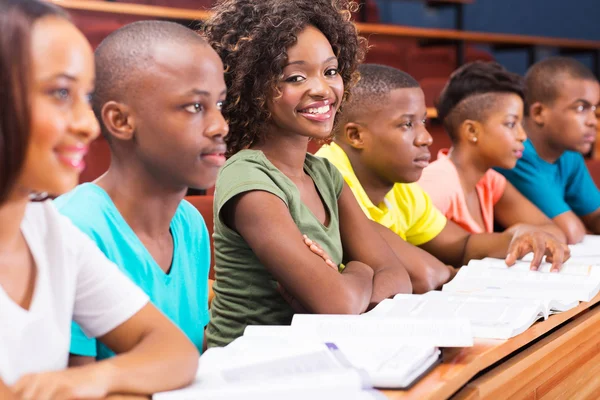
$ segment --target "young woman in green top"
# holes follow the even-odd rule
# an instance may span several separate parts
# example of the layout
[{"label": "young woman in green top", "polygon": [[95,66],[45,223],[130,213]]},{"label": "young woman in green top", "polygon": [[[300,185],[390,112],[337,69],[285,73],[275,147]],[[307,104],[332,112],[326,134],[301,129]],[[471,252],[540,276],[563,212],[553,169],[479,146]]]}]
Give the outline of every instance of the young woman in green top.
[{"label": "young woman in green top", "polygon": [[[281,1],[229,0],[218,3],[212,18],[207,23],[204,33],[225,63],[228,100],[223,111],[231,127],[227,139],[229,158],[217,179],[215,199],[215,229],[216,281],[213,287],[215,293],[207,335],[208,347],[225,345],[242,334],[247,325],[289,324],[294,313],[300,308],[307,313],[356,314],[397,293],[411,293],[411,283],[405,268],[388,245],[384,242],[360,208],[339,172],[327,161],[307,154],[308,141],[329,139],[336,115],[357,78],[356,68],[364,55],[363,41],[350,21],[349,7],[355,5],[344,1],[320,0]],[[336,265],[346,268],[332,268],[305,244],[303,233],[318,243]]]}]

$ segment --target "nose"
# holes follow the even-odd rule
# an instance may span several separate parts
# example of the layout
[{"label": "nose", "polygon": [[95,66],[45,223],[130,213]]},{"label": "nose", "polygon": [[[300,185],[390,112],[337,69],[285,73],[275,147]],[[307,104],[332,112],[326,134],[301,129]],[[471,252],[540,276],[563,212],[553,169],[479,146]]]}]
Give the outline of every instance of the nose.
[{"label": "nose", "polygon": [[527,139],[527,135],[525,130],[523,127],[522,123],[518,123],[517,128],[517,135],[516,137],[518,141],[523,142]]},{"label": "nose", "polygon": [[428,147],[432,145],[433,139],[432,137],[424,125],[423,126],[419,128],[417,133],[415,137],[414,145],[417,146],[426,146]]},{"label": "nose", "polygon": [[309,95],[316,97],[320,97],[325,98],[330,97],[331,93],[331,88],[323,76],[318,76],[311,79],[310,80]]},{"label": "nose", "polygon": [[85,98],[76,102],[73,109],[71,126],[71,130],[81,138],[87,142],[91,142],[92,140],[96,139],[100,132],[99,124],[95,116],[89,103]]},{"label": "nose", "polygon": [[220,110],[214,110],[211,114],[211,116],[204,131],[204,136],[211,138],[221,136],[221,138],[225,138],[229,132],[229,128],[228,124]]},{"label": "nose", "polygon": [[591,112],[588,113],[588,117],[586,121],[586,124],[591,127],[597,127],[598,123],[598,117],[597,112],[598,112],[596,107],[593,107],[591,111]]}]

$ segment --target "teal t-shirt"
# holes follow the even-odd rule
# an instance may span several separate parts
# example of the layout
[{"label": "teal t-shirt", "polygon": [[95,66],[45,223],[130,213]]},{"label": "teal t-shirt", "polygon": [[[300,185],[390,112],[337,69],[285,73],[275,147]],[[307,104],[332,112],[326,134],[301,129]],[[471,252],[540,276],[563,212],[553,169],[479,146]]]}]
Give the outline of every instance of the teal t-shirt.
[{"label": "teal t-shirt", "polygon": [[555,163],[549,163],[539,157],[531,141],[527,139],[524,143],[525,147],[522,158],[518,162],[513,170],[496,169],[502,174],[527,198],[551,219],[570,210],[580,217],[591,213],[600,207],[600,193],[589,173],[584,161],[583,157],[580,153],[566,150]]},{"label": "teal t-shirt", "polygon": [[[144,290],[154,305],[175,323],[202,352],[204,329],[209,320],[208,299],[208,276],[210,264],[210,239],[204,220],[198,211],[185,200],[181,202],[171,222],[170,228],[174,245],[174,250],[171,268],[168,275],[162,270],[130,227],[123,218],[106,192],[95,184],[87,183],[78,186],[72,191],[56,199],[55,203],[60,212],[71,219],[77,227],[94,240],[103,253],[121,269],[130,279]],[[80,327],[73,323],[70,353],[102,359],[114,356],[113,352],[95,339],[86,337]]]}]

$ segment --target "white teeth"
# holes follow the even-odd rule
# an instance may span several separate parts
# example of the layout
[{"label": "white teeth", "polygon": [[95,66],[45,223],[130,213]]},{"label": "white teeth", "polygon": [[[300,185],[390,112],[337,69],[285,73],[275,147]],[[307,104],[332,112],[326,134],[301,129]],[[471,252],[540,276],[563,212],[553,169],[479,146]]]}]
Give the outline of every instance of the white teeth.
[{"label": "white teeth", "polygon": [[84,154],[80,152],[76,152],[78,153],[62,153],[62,156],[66,158],[67,158],[73,162],[77,163],[81,162],[84,156]]},{"label": "white teeth", "polygon": [[330,111],[331,107],[330,105],[326,105],[326,106],[315,108],[309,108],[305,111],[308,113],[313,114],[324,114]]}]

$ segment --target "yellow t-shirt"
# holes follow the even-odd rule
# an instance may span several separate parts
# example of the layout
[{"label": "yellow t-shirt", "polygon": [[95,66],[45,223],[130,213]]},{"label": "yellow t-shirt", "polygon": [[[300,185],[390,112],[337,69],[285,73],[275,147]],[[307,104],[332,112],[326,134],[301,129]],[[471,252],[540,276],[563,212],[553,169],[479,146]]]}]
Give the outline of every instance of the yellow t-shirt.
[{"label": "yellow t-shirt", "polygon": [[376,206],[372,203],[355,174],[347,156],[341,147],[333,143],[320,148],[316,155],[327,159],[338,168],[355,196],[362,209],[369,218],[387,227],[402,237],[405,241],[418,246],[431,240],[439,234],[446,225],[446,218],[433,204],[429,196],[415,183],[396,183],[391,191],[386,194],[382,203]]}]

